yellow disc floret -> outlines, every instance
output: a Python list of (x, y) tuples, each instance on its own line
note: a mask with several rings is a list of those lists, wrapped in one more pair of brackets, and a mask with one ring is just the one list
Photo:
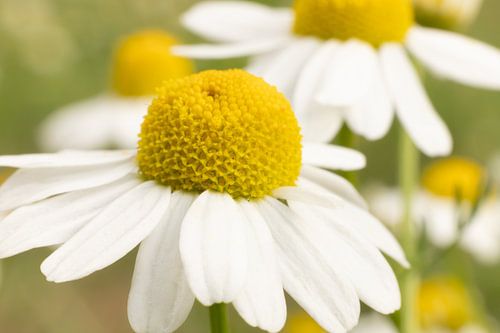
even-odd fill
[(287, 333), (325, 333), (325, 331), (309, 316), (305, 313), (298, 313), (300, 314), (293, 315), (288, 322), (285, 331)]
[(236, 198), (256, 199), (261, 198), (280, 187), (294, 185), (300, 171), (301, 163), (301, 136), (297, 121), (287, 99), (273, 87), (262, 80), (242, 70), (229, 70), (225, 71), (207, 71), (180, 79), (166, 81), (160, 89), (150, 108), (142, 126), (138, 151), (138, 164), (143, 177), (171, 187), (175, 190), (200, 192), (207, 190), (227, 193)]
[(333, 39), (347, 40), (353, 38), (361, 39), (377, 47), (385, 42), (399, 42), (404, 40), (407, 32), (413, 23), (413, 12), (411, 0), (295, 0), (295, 16), (294, 33), (301, 35), (315, 36), (324, 39)]
[(455, 278), (449, 277), (437, 277), (426, 281), (422, 284), (419, 293), (418, 301), (421, 325), (423, 329), (438, 328), (444, 328), (457, 330), (474, 320), (474, 309), (472, 300), (467, 290), (461, 281)]
[(129, 36), (125, 38), (119, 43), (115, 52), (113, 72), (113, 88), (118, 94), (126, 96), (144, 96), (154, 94), (156, 89), (165, 79), (178, 78), (191, 74), (193, 70), (193, 66), (190, 60), (181, 57), (175, 56), (171, 53), (171, 47), (178, 43), (173, 37), (160, 30), (145, 30)]
[(453, 157), (438, 161), (428, 167), (423, 174), (423, 185), (426, 190), (437, 196), (453, 199), (459, 199), (466, 200), (470, 202), (476, 202), (484, 190), (486, 178), (486, 173), (480, 165), (473, 161), (468, 159), (457, 157)]

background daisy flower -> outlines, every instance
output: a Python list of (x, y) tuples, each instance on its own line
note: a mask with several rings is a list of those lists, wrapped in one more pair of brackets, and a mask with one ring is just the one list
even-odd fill
[(41, 269), (49, 281), (61, 282), (79, 279), (112, 264), (140, 244), (129, 299), (129, 319), (136, 332), (173, 332), (186, 320), (196, 297), (205, 306), (231, 302), (247, 324), (272, 332), (280, 331), (287, 317), (284, 290), (294, 299), (327, 331), (346, 332), (357, 324), (361, 301), (385, 315), (399, 309), (401, 301), (397, 279), (381, 251), (407, 266), (407, 261), (398, 243), (384, 226), (366, 211), (364, 201), (346, 180), (319, 167), (345, 170), (362, 168), (365, 163), (364, 157), (355, 151), (323, 144), (301, 145), (300, 129), (289, 103), (283, 95), (262, 80), (240, 70), (204, 72), (181, 79), (168, 81), (161, 87), (144, 120), (137, 150), (123, 151), (65, 151), (60, 153), (0, 157), (0, 165), (19, 168), (0, 189), (0, 211), (14, 210), (0, 222), (0, 257), (7, 257), (33, 248), (63, 244), (42, 263)]
[[(472, 160), (458, 157), (453, 157), (438, 161), (432, 164), (424, 171), (421, 188), (414, 198), (413, 207), (413, 220), (424, 229), (429, 240), (435, 245), (441, 248), (449, 247), (458, 241), (463, 248), (472, 254), (481, 262), (490, 264), (498, 262), (500, 258), (500, 203), (496, 197), (490, 193), (485, 193), (487, 178), (486, 171), (478, 164)], [(367, 190), (370, 205), (375, 215), (397, 230), (401, 222), (402, 212), (402, 200), (400, 190), (391, 188), (376, 186)]]
[(416, 21), (420, 24), (427, 26), (441, 28), (449, 30), (459, 30), (468, 27), (476, 18), (481, 8), (483, 1), (481, 0), (414, 0)]
[(57, 151), (63, 149), (94, 149), (114, 147), (123, 148), (131, 148), (135, 147), (141, 123), (157, 87), (166, 79), (173, 78), (179, 78), (192, 73), (193, 69), (192, 63), (187, 59), (173, 55), (170, 50), (172, 46), (178, 43), (176, 39), (162, 30), (143, 30), (125, 37), (117, 44), (112, 67), (112, 92), (98, 96), (66, 106), (52, 113), (41, 125), (38, 140), (41, 148), (46, 151)]
[(421, 151), (430, 156), (447, 155), (452, 151), (452, 139), (446, 126), (437, 113), (427, 95), (416, 70), (407, 54), (407, 50), (436, 75), (475, 87), (500, 90), (500, 53), (497, 49), (452, 32), (421, 27), (415, 24), (412, 4), (409, 0), (359, 1), (335, 1), (295, 0), (293, 9), (283, 8), (276, 9), (243, 1), (220, 2), (210, 1), (196, 5), (184, 15), (182, 21), (187, 28), (203, 37), (222, 43), (215, 45), (176, 46), (173, 51), (179, 55), (195, 58), (224, 58), (255, 55), (249, 67), (250, 71), (276, 85), (291, 98), (307, 139), (328, 141), (335, 136), (344, 121), (356, 133), (370, 140), (380, 139), (389, 131), (395, 113), (410, 136)]

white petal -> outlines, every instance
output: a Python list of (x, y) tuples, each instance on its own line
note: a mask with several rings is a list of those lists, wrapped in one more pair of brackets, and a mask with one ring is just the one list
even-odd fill
[(298, 76), (306, 61), (315, 50), (319, 47), (320, 43), (317, 39), (309, 38), (300, 38), (293, 42), (278, 53), (274, 55), (273, 59), (267, 62), (267, 66), (263, 67), (258, 70), (254, 69), (252, 73), (262, 78), (268, 83), (276, 86), (280, 91), (289, 96)]
[(363, 198), (352, 184), (344, 178), (333, 173), (322, 169), (311, 166), (303, 165), (301, 172), (301, 176), (330, 192), (333, 192), (341, 197), (362, 208), (367, 209), (367, 204)]
[(305, 141), (327, 143), (333, 140), (340, 130), (343, 124), (343, 119), (342, 114), (331, 108), (318, 105), (316, 106), (312, 106), (310, 110), (302, 114), (297, 115), (302, 132)]
[(181, 224), (187, 211), (194, 200), (195, 196), (178, 191), (173, 193), (170, 202), (169, 212), (164, 216), (159, 224), (145, 240), (141, 243), (137, 257), (128, 303), (128, 312), (129, 320), (135, 332), (140, 333), (166, 333), (173, 332), (179, 328), (186, 319), (194, 303), (194, 296), (189, 287), (180, 257), (179, 246), (179, 241)]
[(353, 333), (398, 333), (398, 331), (392, 322), (388, 318), (375, 314), (371, 314), (367, 315), (362, 316), (358, 326), (350, 332)]
[(364, 42), (352, 40), (338, 46), (338, 50), (333, 53), (333, 57), (325, 70), (324, 80), (315, 97), (318, 102), (325, 105), (337, 107), (343, 107), (355, 105), (365, 96), (372, 85), (374, 75), (373, 58), (375, 52), (372, 46)]
[(243, 1), (205, 1), (195, 5), (191, 8), (182, 16), (181, 20), (184, 26), (191, 31), (208, 39), (224, 42), (232, 42), (253, 39), (260, 37), (288, 34), (292, 30), (293, 16), (293, 12), (289, 9), (278, 9), (254, 3)]
[(427, 155), (432, 157), (436, 156), (447, 155), (452, 151), (452, 139), (448, 129), (435, 110), (427, 95), (417, 74), (401, 46), (397, 44), (387, 44), (381, 47), (380, 54), (384, 72), (388, 85), (390, 93), (395, 103), (397, 113), (404, 127), (417, 146)]
[(149, 181), (141, 184), (121, 196), (109, 205), (72, 238), (58, 249), (42, 263), (41, 269), (49, 281), (62, 282), (79, 279), (108, 266), (120, 259), (146, 238), (168, 211), (168, 207), (171, 194), (170, 188), (157, 185), (155, 182)]
[(371, 54), (372, 58), (370, 62), (372, 67), (373, 77), (372, 83), (366, 94), (359, 103), (345, 110), (345, 116), (348, 126), (356, 133), (370, 140), (379, 140), (387, 134), (392, 124), (394, 116), (394, 110), (386, 87), (386, 83), (383, 76), (379, 59), (374, 50)]
[(236, 202), (229, 195), (205, 191), (195, 201), (186, 215), (181, 229), (180, 244), (181, 256), (190, 286), (199, 301), (205, 306), (209, 306), (215, 303), (232, 303), (240, 293), (246, 282), (248, 262), (247, 250), (246, 219)]
[(188, 45), (174, 46), (172, 49), (172, 53), (181, 56), (197, 59), (219, 59), (250, 56), (256, 55), (274, 50), (282, 47), (289, 43), (292, 37), (265, 37), (257, 39), (240, 42), (216, 45), (208, 44)]
[(71, 167), (79, 167), (108, 164), (122, 161), (133, 158), (136, 152), (132, 150), (112, 151), (78, 151), (68, 150), (57, 153), (49, 154), (6, 155), (0, 157), (0, 166), (15, 168), (48, 168)]
[(240, 206), (247, 217), (249, 241), (249, 273), (246, 285), (234, 303), (236, 309), (249, 325), (256, 327), (269, 332), (279, 332), (283, 327), (286, 320), (286, 303), (277, 260), (275, 255), (274, 242), (265, 221), (259, 213), (257, 207), (245, 201), (241, 201)]
[[(394, 272), (383, 256), (375, 246), (352, 226), (351, 221), (338, 218), (328, 209), (317, 206), (300, 203), (288, 200), (288, 206), (302, 218), (302, 223), (309, 225), (307, 230), (316, 245), (322, 249), (330, 266), (345, 273), (356, 289), (358, 295), (363, 302), (377, 311), (386, 314), (392, 313), (401, 307), (401, 298), (398, 284)], [(296, 188), (290, 188), (290, 191), (301, 191)]]
[(277, 245), (277, 252), (281, 265), (283, 284), (286, 291), (327, 331), (331, 332), (344, 333), (354, 327), (358, 321), (360, 309), (359, 300), (353, 287), (349, 282), (344, 274), (340, 273), (330, 266), (326, 257), (329, 253), (323, 253), (309, 236), (307, 229), (308, 225), (302, 221), (285, 205), (274, 199), (269, 198), (257, 204), (266, 220)]
[(458, 223), (459, 215), (457, 206), (453, 200), (439, 198), (431, 194), (427, 194), (421, 199), (425, 200), (425, 209), (422, 216), (425, 227), (425, 230), (432, 243), (439, 247), (446, 248), (456, 241), (458, 234)]
[(6, 182), (0, 186), (0, 210), (8, 210), (62, 193), (86, 189), (108, 184), (124, 177), (136, 169), (136, 165), (130, 160), (126, 161), (109, 164), (93, 166), (79, 167), (46, 168), (32, 169), (20, 169), (8, 178)]
[(482, 88), (500, 90), (500, 50), (481, 42), (453, 32), (421, 27), (415, 27), (410, 30), (407, 40), (407, 44), (412, 53), (429, 68), (437, 74), (450, 79), (466, 84)]
[(303, 164), (316, 166), (329, 169), (348, 170), (358, 170), (364, 168), (366, 164), (366, 159), (363, 154), (351, 149), (327, 144), (315, 143), (304, 143), (302, 155)]
[(403, 215), (403, 198), (400, 190), (377, 185), (375, 186), (371, 186), (366, 192), (366, 197), (371, 210), (374, 215), (387, 225), (394, 228), (401, 223)]
[(133, 176), (131, 176), (110, 184), (91, 189), (73, 192), (50, 198), (18, 209), (14, 211), (0, 223), (0, 258), (8, 257), (34, 248), (60, 244), (69, 239), (108, 204), (127, 191), (139, 184), (139, 180)]
[(273, 193), (280, 199), (302, 202), (308, 204), (321, 206), (328, 209), (332, 217), (340, 221), (349, 221), (355, 229), (380, 250), (388, 255), (407, 268), (408, 264), (403, 251), (393, 235), (386, 229), (382, 223), (365, 210), (343, 199), (332, 192), (327, 194), (315, 191), (311, 191), (304, 187), (299, 186), (294, 188), (289, 187), (281, 188)]
[(335, 51), (339, 49), (339, 44), (334, 41), (327, 41), (311, 56), (311, 58), (304, 67), (298, 79), (293, 98), (293, 106), (296, 113), (300, 115), (316, 106), (313, 96), (314, 96), (325, 75), (325, 69), (333, 57)]
[(152, 100), (152, 97), (143, 97), (139, 98), (121, 98), (120, 110), (115, 110), (112, 132), (112, 139), (111, 143), (117, 147), (122, 148), (136, 148), (139, 140), (139, 134), (141, 129), (141, 125), (147, 112), (149, 106)]

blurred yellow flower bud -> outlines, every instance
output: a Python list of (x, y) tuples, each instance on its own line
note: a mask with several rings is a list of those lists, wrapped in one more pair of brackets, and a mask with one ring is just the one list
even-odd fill
[(476, 18), (482, 4), (482, 0), (414, 0), (416, 17), (417, 22), (422, 25), (453, 30), (459, 30), (467, 28)]

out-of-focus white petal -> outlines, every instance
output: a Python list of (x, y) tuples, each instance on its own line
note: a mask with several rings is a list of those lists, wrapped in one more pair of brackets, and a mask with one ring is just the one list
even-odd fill
[(243, 201), (239, 203), (247, 218), (249, 241), (249, 275), (244, 289), (236, 299), (234, 305), (236, 309), (249, 325), (256, 327), (269, 332), (279, 332), (283, 327), (286, 320), (286, 305), (284, 293), (275, 252), (275, 244), (265, 221), (256, 207), (247, 201)]
[(224, 42), (233, 42), (277, 35), (287, 35), (292, 31), (293, 13), (290, 9), (281, 8), (277, 9), (259, 4), (246, 1), (205, 1), (195, 5), (182, 16), (181, 21), (186, 28), (199, 35), (212, 40)]
[(195, 298), (189, 287), (180, 257), (179, 242), (181, 223), (195, 196), (178, 191), (173, 193), (168, 211), (159, 224), (145, 240), (141, 243), (137, 257), (128, 303), (128, 314), (129, 320), (135, 332), (141, 333), (156, 332), (173, 332), (179, 328), (186, 319), (194, 303)]
[(20, 169), (7, 179), (5, 183), (0, 186), (0, 211), (4, 210), (8, 210), (62, 193), (92, 188), (111, 183), (124, 177), (136, 169), (135, 163), (131, 159), (120, 162), (94, 166), (51, 168), (27, 169)]
[(440, 198), (426, 192), (422, 197), (424, 210), (422, 213), (422, 221), (424, 224), (426, 233), (433, 244), (439, 247), (447, 247), (456, 241), (458, 234), (459, 210), (454, 200)]
[(319, 324), (327, 331), (332, 332), (344, 333), (353, 328), (358, 321), (360, 310), (359, 300), (353, 287), (345, 275), (332, 267), (326, 258), (330, 254), (321, 252), (321, 248), (311, 239), (306, 224), (286, 206), (275, 199), (269, 198), (257, 203), (262, 215), (266, 220), (277, 245), (277, 252), (281, 268), (284, 288), (315, 320)]
[(237, 203), (227, 194), (205, 191), (194, 202), (186, 215), (182, 224), (180, 240), (180, 253), (191, 289), (199, 301), (206, 306), (218, 303), (231, 303), (239, 296), (247, 280), (248, 257), (247, 252), (246, 218)]
[(73, 237), (65, 243), (42, 263), (41, 269), (48, 281), (59, 282), (70, 281), (84, 277), (98, 270), (105, 268), (123, 257), (149, 235), (168, 211), (171, 192), (170, 188), (157, 185), (154, 181), (149, 181), (139, 185), (118, 198), (109, 205)]
[(297, 115), (302, 132), (305, 141), (325, 143), (331, 142), (339, 132), (343, 124), (343, 117), (341, 113), (332, 108), (318, 105), (319, 106), (314, 106), (307, 112)]
[(365, 156), (357, 151), (348, 148), (326, 144), (305, 142), (303, 146), (302, 155), (302, 164), (315, 166), (335, 170), (358, 170), (364, 168), (366, 165), (366, 160)]
[(110, 184), (95, 188), (72, 192), (51, 198), (26, 206), (17, 209), (0, 223), (0, 257), (8, 257), (34, 248), (59, 244), (65, 242), (101, 211), (104, 207), (127, 191), (139, 184), (137, 177), (131, 176)]
[(350, 333), (398, 333), (397, 329), (394, 325), (388, 318), (375, 314), (371, 314), (367, 315), (363, 315), (358, 325)]
[(500, 90), (500, 50), (481, 42), (453, 32), (429, 28), (425, 28), (416, 26), (411, 29), (407, 38), (407, 46), (415, 56), (434, 72), (439, 75), (459, 82), (465, 84), (482, 88), (489, 89)]
[(262, 54), (286, 46), (293, 39), (290, 37), (267, 37), (253, 40), (217, 45), (210, 44), (184, 45), (174, 46), (171, 52), (179, 56), (197, 59), (220, 59), (240, 57)]
[(452, 149), (452, 139), (448, 129), (435, 110), (427, 95), (417, 74), (401, 46), (397, 44), (386, 44), (381, 47), (380, 53), (382, 65), (385, 77), (387, 81), (389, 90), (396, 107), (396, 111), (404, 127), (417, 146), (427, 155), (432, 157), (446, 155), (450, 154)]

